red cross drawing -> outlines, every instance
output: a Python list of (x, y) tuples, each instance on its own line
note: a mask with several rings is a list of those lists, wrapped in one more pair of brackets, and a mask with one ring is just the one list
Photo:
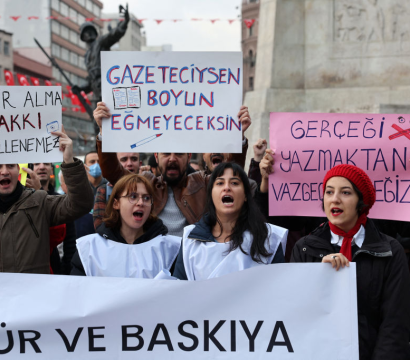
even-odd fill
[(408, 139), (410, 140), (410, 128), (405, 130), (398, 126), (399, 125), (393, 124), (392, 126), (395, 130), (399, 131), (398, 132), (394, 134), (389, 136), (389, 139), (392, 140), (398, 138), (402, 136), (404, 136)]

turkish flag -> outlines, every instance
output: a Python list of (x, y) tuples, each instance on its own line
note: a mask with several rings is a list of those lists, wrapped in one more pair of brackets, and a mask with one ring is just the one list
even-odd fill
[(39, 79), (34, 77), (30, 77), (31, 83), (35, 86), (39, 86), (40, 84), (40, 83)]
[(25, 75), (19, 74), (17, 72), (17, 77), (18, 81), (21, 86), (30, 86), (30, 85)]
[(80, 110), (80, 108), (76, 107), (74, 107), (70, 109), (74, 112), (79, 112)]
[(51, 81), (49, 80), (45, 80), (45, 85), (48, 86), (53, 86)]
[(81, 103), (77, 96), (76, 95), (72, 93), (71, 86), (67, 85), (66, 86), (67, 90), (69, 91), (69, 95), (71, 100), (72, 105), (75, 106), (80, 106), (81, 104)]
[(253, 19), (244, 19), (245, 25), (246, 25), (249, 30), (255, 22), (257, 20)]
[(8, 86), (12, 86), (15, 85), (13, 74), (12, 72), (8, 70), (4, 70), (4, 74), (6, 83)]

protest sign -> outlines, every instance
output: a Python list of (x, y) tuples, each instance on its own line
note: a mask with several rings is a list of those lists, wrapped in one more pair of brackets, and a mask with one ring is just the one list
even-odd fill
[(108, 120), (103, 120), (103, 152), (211, 152), (238, 153), (242, 152), (242, 138), (241, 125), (237, 116), (242, 102), (242, 52), (102, 52), (101, 60), (102, 70), (102, 99), (110, 110), (112, 117)]
[(323, 198), (322, 181), (328, 169), (340, 164), (349, 164), (357, 166), (365, 171), (373, 182), (376, 190), (376, 202), (370, 213), (370, 217), (384, 219), (408, 221), (410, 210), (410, 174), (409, 170), (410, 148), (410, 115), (380, 114), (271, 113), (270, 128), (270, 147), (276, 150), (274, 172), (270, 177), (269, 197), (270, 201), (270, 215), (325, 216), (320, 206)]
[(337, 272), (328, 264), (284, 264), (261, 266), (213, 279), (195, 282), (168, 280), (33, 275), (0, 273), (1, 298), (0, 353), (10, 359), (81, 359), (94, 360), (133, 359), (256, 359), (329, 360), (329, 354), (336, 354), (339, 360), (358, 360), (358, 336), (356, 282), (356, 268), (353, 262), (350, 266)]
[(61, 131), (62, 108), (61, 91), (61, 87), (35, 86), (10, 86), (4, 87), (0, 86), (0, 164), (44, 162), (61, 162), (63, 158), (62, 152), (59, 151), (59, 138), (50, 133), (54, 131)]

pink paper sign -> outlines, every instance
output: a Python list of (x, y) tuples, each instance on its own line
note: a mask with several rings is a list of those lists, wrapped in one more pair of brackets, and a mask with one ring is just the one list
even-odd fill
[(376, 203), (370, 211), (370, 217), (384, 219), (410, 221), (410, 115), (386, 114), (285, 113), (270, 113), (270, 147), (276, 150), (274, 172), (270, 177), (269, 198), (269, 212), (271, 216), (325, 216), (320, 206), (323, 196), (322, 181), (328, 169), (340, 164), (351, 164), (359, 167), (367, 173), (373, 182), (376, 190)]

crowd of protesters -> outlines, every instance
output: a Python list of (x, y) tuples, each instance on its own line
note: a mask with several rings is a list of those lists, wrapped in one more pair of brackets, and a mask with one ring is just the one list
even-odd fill
[(252, 122), (248, 110), (243, 105), (238, 112), (243, 134), (241, 154), (216, 153), (203, 154), (203, 162), (193, 161), (190, 153), (157, 153), (143, 166), (138, 153), (102, 153), (102, 121), (112, 115), (104, 103), (98, 103), (93, 115), (100, 130), (96, 143), (96, 150), (87, 154), (83, 163), (74, 156), (73, 143), (63, 130), (52, 134), (60, 137), (60, 148), (64, 158), (59, 178), (64, 195), (57, 194), (50, 180), (54, 167), (49, 163), (30, 163), (26, 187), (19, 182), (19, 164), (0, 164), (0, 272), (147, 278), (174, 278), (191, 281), (208, 279), (257, 266), (287, 262), (326, 262), (337, 271), (355, 261), (357, 268), (357, 282), (360, 359), (410, 359), (410, 222), (371, 220), (367, 217), (375, 201), (375, 189), (367, 174), (353, 165), (339, 165), (328, 171), (323, 181), (323, 218), (286, 216), (270, 217), (268, 211), (268, 177), (273, 173), (275, 153), (267, 147), (267, 140), (261, 139), (253, 145), (254, 155), (247, 173), (244, 169), (248, 144), (245, 134)]

